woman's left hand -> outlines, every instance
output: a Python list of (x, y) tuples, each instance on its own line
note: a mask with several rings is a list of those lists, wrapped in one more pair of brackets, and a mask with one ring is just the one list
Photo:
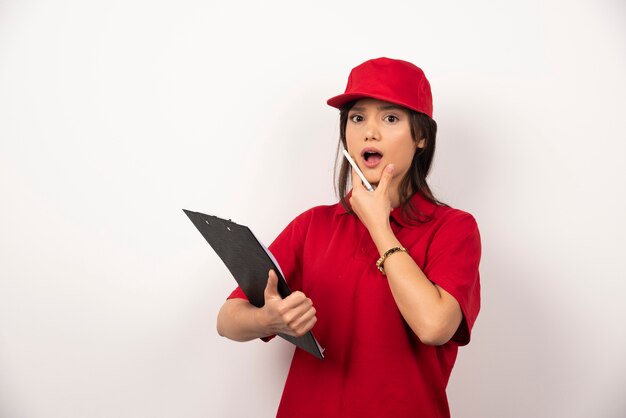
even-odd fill
[(395, 168), (393, 164), (388, 164), (383, 171), (377, 187), (373, 192), (368, 191), (362, 183), (356, 172), (352, 168), (352, 193), (349, 202), (353, 210), (371, 234), (381, 228), (389, 228), (389, 218), (391, 211), (391, 200), (389, 186), (393, 177), (393, 173)]

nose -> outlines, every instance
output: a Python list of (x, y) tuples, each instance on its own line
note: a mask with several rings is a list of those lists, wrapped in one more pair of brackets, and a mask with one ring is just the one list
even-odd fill
[(375, 120), (372, 119), (368, 120), (368, 121), (364, 131), (365, 135), (365, 141), (372, 140), (380, 140), (380, 133), (378, 127), (378, 125)]

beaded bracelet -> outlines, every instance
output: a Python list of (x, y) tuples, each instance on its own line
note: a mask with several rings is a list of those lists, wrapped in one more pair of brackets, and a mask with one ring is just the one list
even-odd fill
[(387, 258), (388, 257), (392, 254), (396, 252), (400, 251), (408, 253), (408, 251), (403, 247), (393, 247), (385, 252), (376, 262), (376, 266), (380, 272), (384, 275), (386, 275), (385, 271), (384, 270), (384, 263)]

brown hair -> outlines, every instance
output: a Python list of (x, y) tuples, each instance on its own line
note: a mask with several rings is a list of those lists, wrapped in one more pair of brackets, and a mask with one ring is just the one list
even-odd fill
[[(410, 168), (401, 182), (399, 188), (400, 203), (403, 215), (409, 221), (421, 223), (428, 222), (431, 218), (415, 208), (410, 201), (412, 196), (417, 193), (427, 200), (438, 205), (446, 205), (436, 199), (427, 183), (426, 179), (430, 170), (435, 150), (437, 126), (436, 122), (427, 115), (404, 107), (410, 116), (409, 120), (412, 138), (415, 142), (424, 138), (425, 142), (424, 148), (418, 148), (413, 158)], [(342, 147), (347, 149), (346, 138), (346, 129), (349, 111), (357, 101), (352, 101), (340, 109), (340, 136), (337, 151), (334, 177), (335, 183), (335, 191), (339, 198), (342, 205), (348, 212), (353, 213), (346, 199), (350, 177), (350, 166), (341, 152)], [(341, 159), (341, 165), (337, 164)]]

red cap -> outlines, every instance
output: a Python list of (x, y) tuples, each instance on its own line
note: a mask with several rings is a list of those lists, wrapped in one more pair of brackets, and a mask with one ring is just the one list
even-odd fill
[(372, 98), (389, 102), (403, 106), (425, 114), (432, 118), (433, 107), (430, 85), (423, 71), (418, 67), (406, 61), (398, 60), (383, 57), (369, 60), (352, 69), (346, 88), (345, 93), (331, 98), (326, 102), (333, 107), (340, 108), (349, 102), (363, 98)]

